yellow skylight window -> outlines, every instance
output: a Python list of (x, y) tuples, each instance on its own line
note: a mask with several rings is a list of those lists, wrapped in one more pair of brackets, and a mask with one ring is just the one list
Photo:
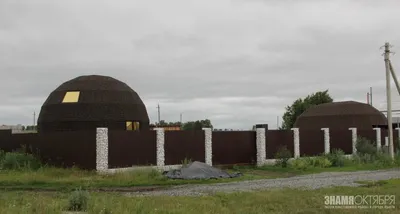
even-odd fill
[(80, 93), (79, 91), (74, 91), (72, 92), (66, 92), (66, 93), (62, 102), (63, 103), (74, 103), (78, 102)]

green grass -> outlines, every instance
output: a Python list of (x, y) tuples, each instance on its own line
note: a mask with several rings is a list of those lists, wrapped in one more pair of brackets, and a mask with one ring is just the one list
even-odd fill
[(361, 181), (355, 182), (361, 184), (363, 185), (361, 186), (367, 187), (371, 187), (382, 186), (389, 183), (387, 182), (389, 181), (381, 180), (379, 181)]
[[(396, 195), (397, 202), (400, 194), (400, 179), (395, 179), (378, 186), (364, 187), (339, 187), (314, 190), (285, 189), (245, 193), (219, 194), (212, 196), (190, 197), (171, 197), (167, 196), (147, 197), (128, 197), (121, 194), (113, 193), (90, 193), (88, 204), (88, 213), (98, 214), (103, 213), (116, 213), (120, 214), (131, 213), (144, 213), (148, 214), (157, 213), (201, 214), (205, 213), (232, 214), (253, 213), (251, 214), (266, 213), (308, 213), (312, 214), (329, 213), (400, 213), (400, 203), (396, 202), (395, 209), (328, 209), (324, 207), (324, 195)], [(34, 213), (60, 213), (67, 208), (69, 193), (41, 192), (28, 192), (6, 191), (0, 194), (0, 213), (5, 214)]]
[[(280, 167), (271, 165), (267, 165), (260, 167), (256, 169), (260, 171), (262, 170), (267, 171), (271, 173), (274, 173), (288, 176), (299, 175), (319, 173), (326, 172), (350, 172), (354, 171), (373, 170), (391, 169), (396, 168), (400, 168), (399, 166), (381, 166), (374, 164), (350, 164), (352, 165), (348, 165), (341, 167), (329, 167), (325, 168), (313, 167), (308, 168), (304, 170), (296, 169), (289, 166), (290, 167), (284, 168)], [(244, 171), (250, 171), (256, 167), (248, 166), (244, 166), (246, 167), (237, 167), (237, 170)]]
[(138, 170), (107, 175), (102, 175), (92, 171), (87, 171), (76, 169), (70, 169), (50, 168), (46, 167), (36, 171), (22, 170), (24, 171), (6, 170), (0, 170), (0, 189), (5, 189), (5, 188), (17, 190), (20, 189), (50, 189), (62, 191), (69, 190), (80, 187), (89, 188), (103, 188), (132, 187), (157, 186), (165, 186), (185, 184), (195, 184), (208, 183), (227, 182), (258, 179), (282, 177), (284, 173), (269, 172), (264, 170), (244, 170), (245, 174), (241, 177), (229, 179), (192, 180), (176, 180), (168, 179), (159, 172), (155, 170)]

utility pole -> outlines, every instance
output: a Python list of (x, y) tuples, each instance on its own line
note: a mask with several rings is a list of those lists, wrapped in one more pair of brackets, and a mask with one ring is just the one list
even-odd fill
[(33, 117), (33, 128), (32, 126), (33, 130), (35, 130), (36, 116), (36, 114), (34, 110)]
[(182, 113), (180, 113), (180, 123), (182, 126)]
[(279, 129), (279, 116), (277, 116), (277, 129)]
[(394, 158), (393, 138), (393, 134), (392, 117), (391, 97), (390, 74), (391, 76), (390, 67), (390, 58), (389, 60), (390, 54), (390, 45), (387, 41), (385, 44), (384, 61), (385, 61), (386, 75), (386, 86), (387, 106), (387, 112), (388, 124), (389, 152), (392, 159)]
[(160, 107), (159, 103), (157, 107), (158, 111), (158, 123), (160, 126)]
[(369, 92), (370, 98), (370, 105), (372, 106), (373, 105), (372, 100), (372, 87), (370, 87), (370, 94)]

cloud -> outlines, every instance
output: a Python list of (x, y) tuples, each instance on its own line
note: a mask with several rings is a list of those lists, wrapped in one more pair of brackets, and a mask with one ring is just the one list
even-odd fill
[[(285, 106), (291, 104), (294, 100), (319, 90), (328, 89), (336, 100), (353, 100), (366, 101), (366, 94), (372, 86), (374, 90), (374, 106), (380, 109), (385, 101), (385, 73), (381, 47), (387, 40), (395, 45), (400, 43), (400, 31), (396, 25), (400, 20), (397, 10), (400, 2), (394, 0), (381, 2), (373, 1), (267, 1), (263, 0), (249, 1), (240, 0), (202, 1), (187, 0), (157, 1), (62, 1), (38, 0), (33, 2), (9, 0), (2, 0), (0, 4), (0, 95), (1, 105), (0, 124), (31, 124), (33, 111), (39, 112), (42, 104), (50, 92), (62, 83), (77, 76), (91, 74), (109, 75), (127, 83), (141, 96), (147, 107), (151, 121), (157, 120), (157, 103), (161, 105), (162, 119), (178, 121), (182, 112), (184, 121), (210, 118), (217, 128), (250, 128), (256, 123), (270, 123), (270, 127), (275, 128), (276, 117), (283, 114)], [(400, 66), (398, 56), (393, 55), (395, 69)], [(394, 101), (400, 95), (392, 93)]]

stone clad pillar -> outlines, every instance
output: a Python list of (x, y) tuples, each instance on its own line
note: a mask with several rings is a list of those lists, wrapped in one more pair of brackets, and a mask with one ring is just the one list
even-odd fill
[(266, 156), (266, 143), (265, 128), (257, 128), (256, 131), (256, 139), (257, 157), (257, 166), (262, 166), (265, 164)]
[(294, 133), (294, 158), (296, 158), (300, 157), (300, 143), (299, 128), (293, 128), (291, 129)]

